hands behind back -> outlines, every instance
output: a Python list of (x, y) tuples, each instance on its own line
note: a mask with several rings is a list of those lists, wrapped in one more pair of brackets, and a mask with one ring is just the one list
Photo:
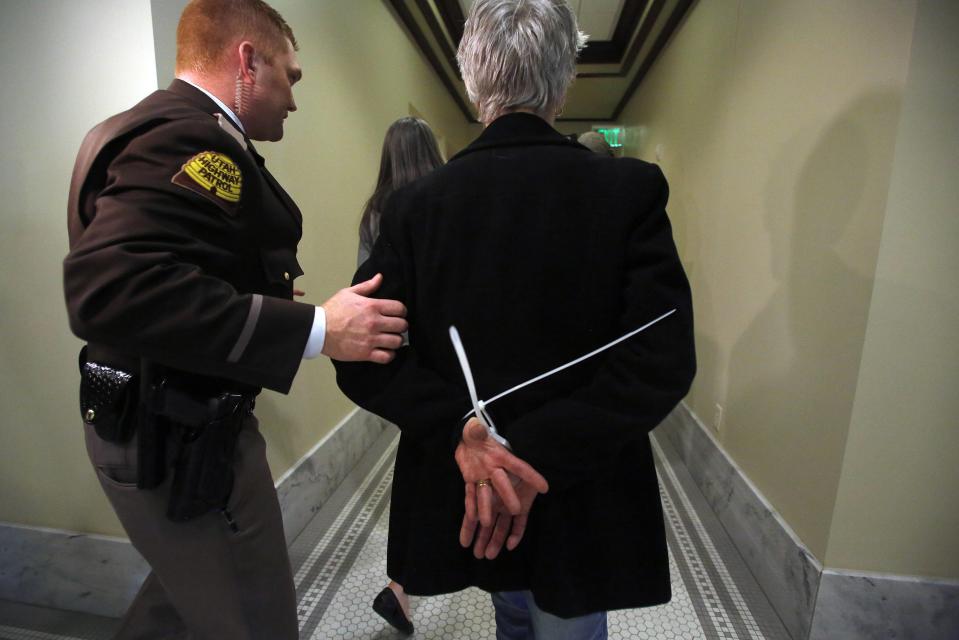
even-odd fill
[[(508, 550), (515, 549), (524, 534), (529, 512), (537, 494), (548, 492), (548, 483), (536, 470), (490, 437), (484, 425), (472, 417), (464, 427), (462, 439), (455, 452), (455, 458), (465, 482), (465, 512), (460, 534), (460, 544), (466, 548), (472, 544), (475, 558), (495, 559), (505, 542)], [(476, 486), (480, 480), (488, 480), (492, 483)]]

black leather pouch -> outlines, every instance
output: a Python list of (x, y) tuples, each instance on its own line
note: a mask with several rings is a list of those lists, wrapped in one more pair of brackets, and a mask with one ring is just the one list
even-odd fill
[(93, 362), (86, 361), (86, 347), (80, 354), (81, 383), (80, 388), (80, 412), (84, 422), (93, 426), (98, 436), (107, 442), (124, 443), (129, 441), (136, 430), (138, 409), (138, 382), (135, 374)]

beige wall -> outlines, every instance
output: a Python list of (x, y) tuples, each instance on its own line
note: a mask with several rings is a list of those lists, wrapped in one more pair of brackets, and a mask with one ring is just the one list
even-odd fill
[(164, 88), (168, 86), (174, 78), (175, 74), (176, 44), (176, 29), (182, 9), (186, 6), (189, 0), (150, 0), (152, 19), (157, 85)]
[(29, 0), (9, 0), (0, 7), (0, 80), (4, 96), (0, 132), (6, 151), (0, 158), (0, 250), (4, 267), (0, 271), (0, 313), (3, 319), (0, 347), (0, 521), (100, 532), (117, 532), (115, 520), (85, 458), (78, 406), (76, 356), (81, 344), (69, 333), (63, 300), (61, 262), (67, 250), (66, 199), (75, 153), (86, 131), (98, 121), (131, 105), (155, 87), (154, 57), (149, 0), (52, 0), (40, 3)]
[[(5, 322), (0, 340), (0, 521), (118, 535), (123, 533), (100, 492), (84, 454), (78, 416), (75, 360), (79, 342), (70, 336), (62, 301), (61, 260), (66, 251), (65, 202), (74, 155), (85, 132), (100, 120), (131, 105), (156, 87), (158, 75), (167, 83), (170, 63), (156, 64), (154, 52), (170, 52), (175, 22), (168, 14), (178, 12), (182, 2), (153, 2), (154, 21), (149, 0), (92, 0), (86, 2), (14, 0), (0, 7), (1, 78), (6, 97), (1, 132), (6, 145), (1, 174), (3, 196), (0, 241), (6, 268), (0, 272), (0, 308)], [(299, 257), (307, 275), (296, 282), (317, 304), (351, 280), (356, 258), (356, 229), (361, 207), (374, 185), (382, 137), (389, 123), (414, 109), (427, 118), (454, 153), (474, 134), (384, 2), (307, 2), (280, 0), (272, 3), (292, 24), (301, 46), (299, 56), (306, 75), (294, 92), (300, 109), (288, 119), (286, 138), (280, 144), (259, 144), (271, 168), (302, 208), (306, 225)], [(336, 390), (329, 362), (320, 358), (303, 364), (289, 398), (266, 392), (257, 404), (274, 473), (279, 477), (353, 408)]]
[(908, 79), (895, 152), (893, 170), (859, 379), (826, 561), (829, 566), (959, 578), (959, 466), (955, 457), (959, 451), (959, 294), (957, 290), (959, 225), (959, 180), (959, 83), (955, 82), (959, 64), (959, 3), (920, 0)]
[[(356, 264), (357, 228), (362, 207), (375, 184), (383, 135), (390, 123), (416, 109), (446, 141), (448, 153), (457, 151), (471, 140), (466, 120), (436, 78), (434, 73), (384, 2), (303, 2), (299, 0), (276, 0), (272, 3), (292, 25), (300, 45), (298, 56), (305, 75), (294, 91), (299, 110), (287, 119), (286, 136), (279, 144), (258, 145), (273, 170), (303, 211), (305, 228), (298, 255), (306, 275), (296, 281), (307, 293), (306, 301), (321, 303), (338, 288), (349, 285)], [(258, 413), (266, 429), (271, 466), (278, 471), (290, 467), (354, 406), (336, 389), (332, 367), (325, 358), (303, 364), (288, 399), (268, 392), (258, 404)]]
[(718, 439), (815, 554), (825, 557), (859, 372), (909, 56), (915, 3), (896, 0), (796, 1), (788, 0), (699, 0), (620, 120), (629, 127), (627, 154), (660, 162), (672, 186), (670, 209), (678, 244), (693, 285), (700, 369), (689, 399), (693, 410), (712, 427), (717, 403), (724, 408)]

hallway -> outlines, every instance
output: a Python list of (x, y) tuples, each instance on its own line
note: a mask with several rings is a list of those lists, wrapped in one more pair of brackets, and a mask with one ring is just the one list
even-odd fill
[[(673, 601), (664, 607), (610, 614), (611, 638), (790, 638), (794, 640), (956, 640), (959, 636), (959, 428), (959, 287), (959, 215), (959, 82), (959, 1), (923, 0), (568, 0), (577, 7), (611, 5), (610, 32), (584, 26), (594, 36), (555, 129), (566, 136), (605, 131), (622, 161), (657, 164), (667, 181), (670, 231), (692, 291), (697, 375), (687, 396), (654, 437), (671, 557)], [(0, 339), (0, 640), (108, 639), (148, 567), (131, 545), (91, 469), (79, 427), (77, 354), (84, 342), (72, 333), (63, 298), (63, 259), (70, 241), (64, 216), (77, 149), (89, 128), (169, 84), (175, 73), (177, 19), (187, 0), (4, 0), (0, 5), (0, 43), (6, 100), (0, 130), (7, 147), (2, 175), (0, 308), (6, 321)], [(356, 263), (358, 222), (376, 180), (378, 153), (390, 123), (411, 115), (428, 121), (449, 159), (481, 134), (453, 54), (464, 32), (457, 16), (473, 0), (270, 1), (298, 34), (303, 77), (283, 141), (256, 147), (304, 218), (295, 267), (269, 264), (270, 251), (254, 251), (249, 267), (308, 292), (300, 303), (315, 306), (351, 281)], [(256, 404), (291, 541), (303, 638), (400, 638), (369, 607), (383, 585), (395, 429), (381, 434), (338, 388), (328, 360), (304, 362), (288, 395), (263, 392)], [(492, 638), (492, 609), (487, 595), (474, 591), (414, 600), (415, 638)], [(180, 311), (179, 301), (142, 315), (157, 320)], [(623, 196), (624, 182), (596, 193), (596, 201)]]
[[(616, 611), (609, 616), (610, 639), (626, 640), (789, 640), (786, 631), (667, 439), (653, 437), (670, 549), (673, 600), (667, 605), (646, 610)], [(302, 639), (383, 640), (402, 637), (371, 611), (370, 602), (385, 583), (385, 560), (393, 463), (398, 437), (395, 429), (388, 428), (290, 547), (298, 598)], [(429, 640), (477, 640), (494, 638), (493, 613), (489, 598), (477, 589), (430, 598), (413, 598), (414, 638)], [(114, 620), (0, 602), (0, 638), (11, 640), (106, 640), (117, 624)]]

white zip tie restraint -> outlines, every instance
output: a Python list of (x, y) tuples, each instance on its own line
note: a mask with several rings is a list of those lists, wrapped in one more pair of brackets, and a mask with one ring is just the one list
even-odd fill
[(474, 381), (466, 354), (459, 334), (454, 325), (449, 328), (450, 337), (465, 379), (473, 406), (473, 410), (466, 413), (464, 419), (473, 413), (486, 428), (492, 438), (502, 445), (507, 446), (506, 440), (499, 435), (492, 420), (485, 409), (491, 403), (524, 387), (534, 383), (596, 355), (645, 330), (676, 312), (675, 308), (659, 317), (609, 343), (573, 360), (524, 382), (498, 394), (487, 400), (479, 400)]
[(450, 326), (449, 331), (451, 340), (465, 378), (473, 407), (473, 411), (466, 414), (463, 418), (473, 413), (486, 428), (490, 436), (500, 444), (508, 447), (506, 440), (499, 435), (492, 420), (485, 410), (486, 403), (478, 398), (474, 381), (466, 354), (459, 334), (455, 326)]

